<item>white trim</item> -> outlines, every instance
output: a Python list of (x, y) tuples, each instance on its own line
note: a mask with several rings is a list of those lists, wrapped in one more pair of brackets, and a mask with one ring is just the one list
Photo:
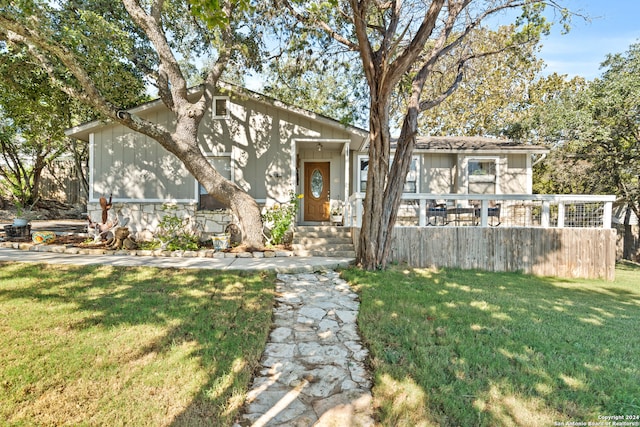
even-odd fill
[(527, 154), (526, 159), (526, 180), (527, 180), (526, 184), (526, 188), (525, 190), (529, 193), (533, 193), (533, 173), (532, 156)]
[[(230, 116), (230, 97), (228, 96), (215, 96), (213, 97), (212, 108), (212, 118), (215, 120), (221, 120), (228, 119)], [(226, 114), (224, 115), (218, 115), (216, 114), (217, 110), (217, 106), (216, 101), (221, 100), (225, 100), (226, 107), (225, 108)]]
[(356, 172), (355, 170), (356, 178), (356, 192), (360, 193), (364, 193), (361, 188), (361, 180), (362, 182), (361, 175), (362, 171), (361, 170), (361, 160), (365, 159), (369, 161), (369, 156), (367, 155), (359, 154), (360, 155), (357, 155)]
[[(199, 203), (197, 199), (136, 199), (116, 198), (112, 198), (112, 203), (172, 203), (195, 204)], [(99, 203), (99, 199), (90, 199), (88, 203)]]
[[(485, 153), (504, 155), (509, 154), (542, 154), (549, 153), (548, 149), (531, 148), (523, 146), (527, 148), (517, 149), (502, 149), (498, 148), (488, 149), (414, 149), (414, 154), (458, 154), (477, 155), (481, 156)], [(396, 152), (392, 148), (391, 153)]]
[[(488, 161), (493, 161), (495, 165), (495, 172), (494, 179), (490, 181), (486, 180), (486, 182), (491, 182), (495, 185), (495, 192), (492, 194), (501, 194), (500, 186), (501, 158), (500, 156), (465, 156), (462, 160), (462, 166), (464, 173), (464, 178), (465, 180), (464, 185), (465, 193), (469, 195), (469, 185), (471, 182), (468, 166), (470, 161), (475, 161), (479, 162)], [(477, 182), (485, 182), (485, 181), (474, 181)]]
[(89, 200), (94, 200), (94, 184), (95, 162), (95, 134), (90, 132), (89, 137), (89, 196)]
[[(405, 192), (403, 186), (403, 194), (416, 194), (420, 193), (420, 185), (422, 178), (422, 156), (417, 154), (413, 154), (411, 160), (412, 164), (414, 160), (417, 161), (416, 170), (416, 174), (417, 174), (415, 183), (416, 185), (416, 192)], [(369, 160), (369, 156), (364, 154), (359, 154), (357, 156), (357, 160), (356, 167), (357, 165), (356, 178), (356, 192), (363, 193), (361, 186), (361, 168), (360, 170), (361, 160), (364, 159)], [(390, 155), (390, 165), (393, 161), (394, 155)], [(404, 185), (407, 181), (405, 180)]]
[(350, 182), (350, 143), (345, 141), (343, 148), (344, 170), (344, 182), (343, 213), (344, 215), (344, 208), (346, 205), (348, 198)]

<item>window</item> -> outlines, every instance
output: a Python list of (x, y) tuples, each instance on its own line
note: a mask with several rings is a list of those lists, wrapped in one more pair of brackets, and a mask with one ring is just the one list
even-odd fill
[[(408, 174), (404, 185), (403, 192), (408, 193), (417, 193), (419, 190), (418, 186), (419, 174), (419, 163), (420, 161), (419, 156), (413, 156)], [(366, 192), (368, 167), (369, 165), (369, 160), (367, 156), (360, 156), (358, 161), (359, 169), (359, 176), (358, 183), (359, 187), (358, 192)], [(393, 161), (393, 156), (390, 160)]]
[(213, 105), (214, 111), (214, 118), (221, 119), (229, 117), (229, 111), (228, 107), (229, 97), (214, 97)]
[(369, 161), (368, 157), (359, 157), (359, 192), (366, 192), (367, 177)]
[(498, 172), (497, 158), (469, 158), (467, 161), (467, 165), (468, 187), (467, 192), (470, 194), (496, 194), (498, 189)]
[(469, 177), (483, 177), (491, 180), (495, 180), (496, 170), (496, 163), (495, 159), (474, 159), (468, 161), (468, 171)]
[[(230, 180), (233, 180), (231, 165), (231, 155), (226, 155), (224, 156), (208, 156), (207, 159), (222, 176)], [(225, 207), (218, 201), (210, 195), (202, 185), (198, 183), (199, 195), (199, 210), (210, 210), (225, 209)]]

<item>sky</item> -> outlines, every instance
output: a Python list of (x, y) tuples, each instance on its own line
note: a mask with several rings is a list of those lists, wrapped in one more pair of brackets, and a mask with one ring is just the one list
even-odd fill
[(552, 34), (542, 40), (542, 49), (539, 55), (546, 63), (545, 74), (556, 72), (560, 74), (566, 74), (570, 77), (581, 76), (590, 81), (603, 73), (599, 66), (606, 58), (607, 54), (625, 53), (630, 45), (636, 42), (640, 42), (640, 0), (559, 0), (562, 4), (572, 11), (588, 16), (589, 22), (577, 16), (573, 18), (570, 33), (561, 36), (561, 26), (554, 26)]
[[(565, 74), (569, 77), (580, 76), (590, 81), (602, 74), (600, 66), (608, 54), (625, 53), (631, 44), (640, 41), (640, 0), (556, 0), (562, 5), (578, 15), (573, 17), (569, 33), (562, 34), (563, 28), (559, 25), (554, 25), (550, 34), (542, 40), (539, 57), (544, 60), (546, 66), (543, 71), (545, 75), (554, 73)], [(263, 83), (259, 76), (250, 76), (246, 82), (247, 88), (259, 91)], [(513, 17), (497, 18), (498, 23), (513, 22)], [(550, 10), (548, 17), (551, 21), (554, 17)], [(506, 18), (505, 22), (499, 21)]]

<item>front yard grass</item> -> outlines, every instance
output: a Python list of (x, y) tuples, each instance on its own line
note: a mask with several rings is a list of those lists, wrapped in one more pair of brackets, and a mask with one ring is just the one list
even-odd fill
[(601, 422), (603, 416), (639, 416), (640, 410), (640, 266), (632, 264), (620, 264), (617, 269), (615, 282), (552, 279), (516, 274), (453, 270), (415, 270), (398, 267), (382, 272), (365, 272), (350, 268), (342, 275), (359, 289), (361, 304), (358, 322), (361, 333), (371, 352), (371, 362), (374, 373), (374, 401), (381, 424), (385, 426), (547, 426), (563, 422)]
[(0, 425), (131, 425), (142, 426), (183, 425), (188, 426), (211, 425), (230, 426), (243, 403), (244, 394), (264, 347), (270, 329), (275, 275), (260, 273), (243, 274), (171, 269), (55, 266), (11, 263), (0, 265), (0, 418)]

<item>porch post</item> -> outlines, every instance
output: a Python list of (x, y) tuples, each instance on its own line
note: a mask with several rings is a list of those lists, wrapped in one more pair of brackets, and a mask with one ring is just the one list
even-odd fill
[(347, 205), (349, 196), (350, 178), (350, 142), (345, 142), (343, 146), (343, 153), (345, 165), (344, 166), (344, 194), (343, 198), (344, 204), (343, 211), (343, 215), (345, 214), (344, 210)]
[(481, 199), (481, 213), (480, 211), (481, 218), (480, 216), (481, 223), (481, 227), (487, 227), (488, 225), (488, 214), (489, 200), (487, 200), (483, 199), (482, 201)]
[(612, 213), (613, 203), (612, 201), (608, 201), (604, 203), (603, 216), (603, 229), (609, 229), (611, 228), (612, 220)]
[(565, 203), (561, 200), (558, 204), (558, 222), (557, 227), (560, 228), (564, 228), (565, 222)]
[(422, 198), (419, 201), (419, 226), (421, 227), (425, 227), (427, 223), (426, 218), (426, 199)]

